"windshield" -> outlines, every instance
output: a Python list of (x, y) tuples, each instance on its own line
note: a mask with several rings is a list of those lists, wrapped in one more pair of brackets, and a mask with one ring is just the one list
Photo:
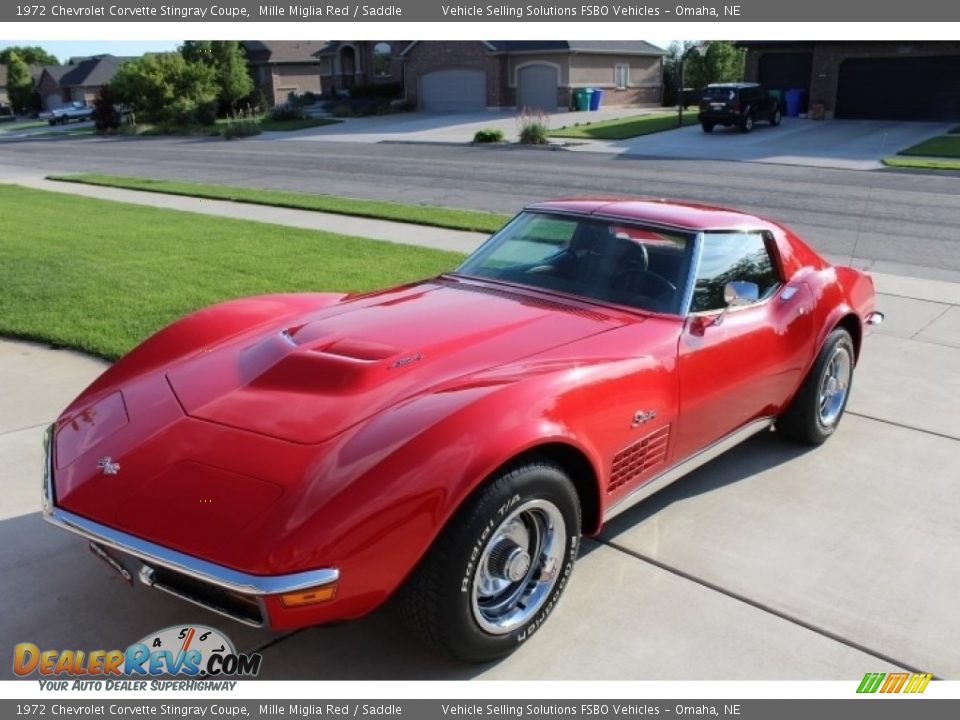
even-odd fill
[(704, 89), (703, 94), (704, 99), (711, 101), (726, 101), (733, 100), (735, 96), (735, 92), (732, 88), (726, 87), (708, 87)]
[(456, 271), (462, 274), (505, 281), (658, 312), (679, 314), (693, 245), (693, 234), (676, 231), (657, 230), (612, 220), (528, 212), (520, 215), (465, 261)]

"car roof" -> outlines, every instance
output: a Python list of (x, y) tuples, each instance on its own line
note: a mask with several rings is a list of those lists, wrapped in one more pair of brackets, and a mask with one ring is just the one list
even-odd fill
[(751, 214), (716, 206), (664, 199), (642, 198), (569, 198), (538, 203), (527, 206), (526, 210), (530, 211), (599, 216), (633, 222), (652, 224), (696, 231), (734, 229), (775, 230), (779, 227), (767, 220)]

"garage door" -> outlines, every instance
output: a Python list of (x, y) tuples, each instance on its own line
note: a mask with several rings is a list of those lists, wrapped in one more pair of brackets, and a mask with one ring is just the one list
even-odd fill
[(932, 57), (907, 57), (856, 59), (848, 59), (842, 62), (840, 68), (836, 113), (837, 118), (908, 120), (956, 120), (960, 115), (960, 56), (936, 56)]
[(527, 108), (552, 112), (557, 110), (558, 86), (559, 79), (557, 68), (550, 65), (537, 64), (529, 65), (519, 69), (517, 80), (517, 108)]
[(451, 69), (427, 73), (421, 76), (421, 109), (434, 112), (470, 112), (486, 109), (486, 74), (483, 70)]
[(63, 100), (61, 95), (57, 94), (51, 94), (45, 97), (43, 103), (45, 109), (49, 111), (63, 107)]

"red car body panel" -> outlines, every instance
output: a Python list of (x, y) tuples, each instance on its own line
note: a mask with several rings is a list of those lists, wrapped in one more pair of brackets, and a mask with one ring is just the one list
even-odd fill
[[(364, 615), (395, 592), (467, 496), (498, 468), (534, 447), (577, 459), (585, 533), (598, 532), (606, 511), (665, 470), (753, 419), (776, 416), (791, 401), (829, 331), (840, 322), (849, 322), (856, 339), (875, 303), (871, 278), (852, 268), (834, 268), (788, 230), (766, 220), (724, 209), (653, 201), (577, 200), (537, 204), (531, 211), (594, 215), (695, 231), (748, 229), (767, 233), (783, 283), (773, 298), (729, 312), (721, 325), (707, 327), (710, 317), (663, 315), (454, 275), (365, 295), (277, 295), (238, 300), (201, 310), (161, 331), (114, 365), (75, 400), (55, 424), (55, 505), (79, 516), (203, 560), (256, 576), (281, 575), (319, 568), (336, 568), (340, 574), (335, 601), (291, 609), (269, 594), (263, 602), (271, 627), (289, 628)], [(111, 476), (97, 466), (105, 456), (119, 460), (122, 470)], [(641, 409), (653, 419), (628, 422)]]

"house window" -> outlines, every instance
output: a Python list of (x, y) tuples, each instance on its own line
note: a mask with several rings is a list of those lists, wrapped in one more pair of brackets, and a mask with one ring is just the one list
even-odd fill
[(388, 77), (392, 75), (392, 51), (391, 46), (387, 43), (377, 43), (373, 49), (373, 68), (375, 77)]
[(629, 66), (625, 64), (616, 64), (614, 70), (614, 84), (617, 89), (626, 89), (629, 82)]

